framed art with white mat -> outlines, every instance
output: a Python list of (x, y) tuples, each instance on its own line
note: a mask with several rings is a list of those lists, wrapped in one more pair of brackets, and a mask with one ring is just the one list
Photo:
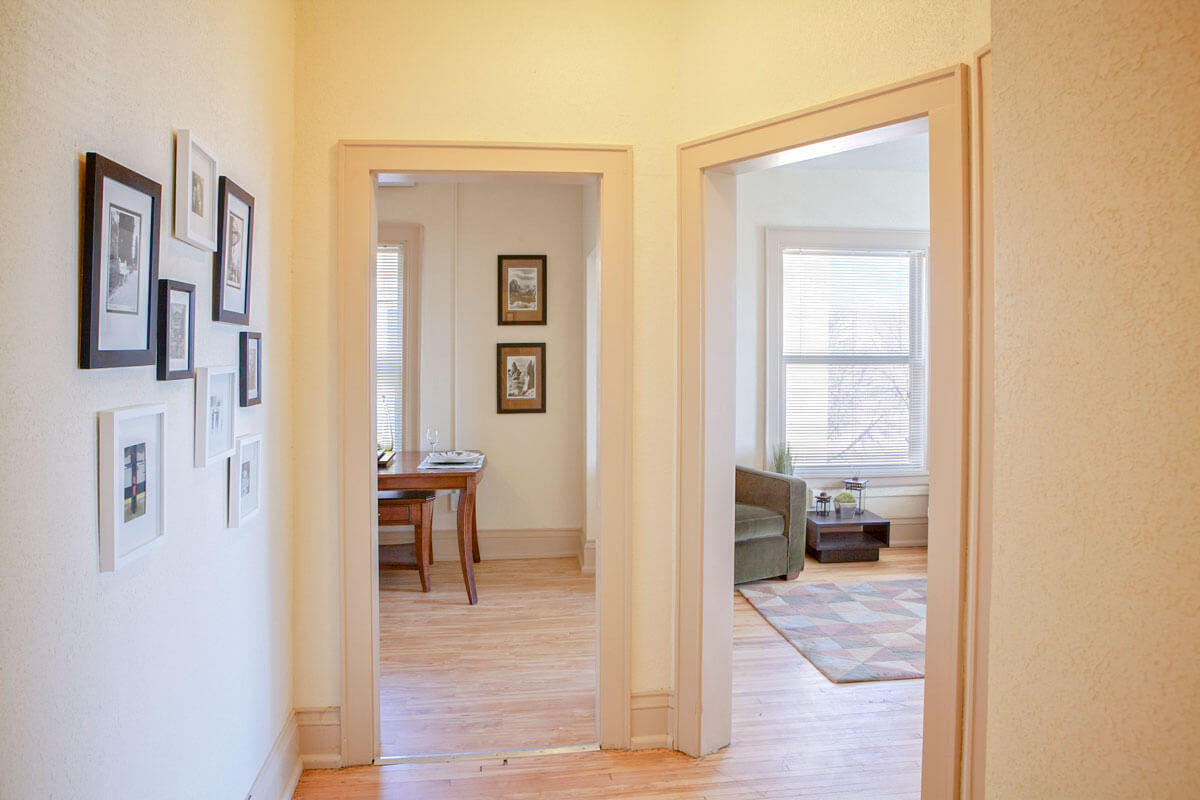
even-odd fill
[(184, 379), (194, 377), (195, 291), (194, 285), (161, 278), (159, 285), (158, 358), (157, 378), (161, 381)]
[(237, 403), (237, 367), (233, 366), (202, 367), (196, 370), (195, 393), (195, 466), (201, 468), (233, 455), (235, 447), (234, 428), (234, 416)]
[(261, 486), (263, 447), (263, 438), (261, 433), (237, 437), (234, 456), (229, 463), (229, 492), (228, 527), (237, 528), (256, 515), (261, 509)]
[(262, 400), (261, 373), (262, 361), (262, 332), (242, 332), (239, 337), (240, 372), (239, 391), (239, 403), (241, 407), (246, 407), (261, 404)]
[(226, 176), (220, 176), (218, 198), (218, 246), (214, 256), (213, 293), (213, 320), (243, 325), (249, 325), (252, 249), (254, 218), (254, 198)]
[(114, 572), (128, 562), (146, 553), (165, 537), (166, 531), (165, 477), (166, 473), (166, 404), (152, 404), (99, 412), (98, 474), (100, 568), (102, 572)]
[(218, 170), (216, 157), (188, 130), (176, 131), (176, 162), (174, 196), (174, 236), (209, 253), (217, 248), (217, 204)]

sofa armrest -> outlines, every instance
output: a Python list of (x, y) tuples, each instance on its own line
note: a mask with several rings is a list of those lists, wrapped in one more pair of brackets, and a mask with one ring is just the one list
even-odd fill
[(807, 484), (803, 479), (737, 465), (735, 479), (735, 502), (764, 507), (783, 515), (785, 524), (784, 532), (789, 541), (789, 574), (803, 570), (806, 529), (807, 499)]

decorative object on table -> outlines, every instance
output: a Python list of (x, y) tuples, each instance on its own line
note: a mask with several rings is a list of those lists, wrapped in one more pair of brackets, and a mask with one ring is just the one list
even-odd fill
[(218, 206), (218, 245), (214, 257), (213, 294), (213, 320), (243, 325), (249, 325), (252, 248), (254, 217), (254, 198), (226, 176), (221, 176), (219, 181)]
[(261, 509), (261, 483), (263, 450), (261, 433), (237, 437), (233, 457), (229, 462), (228, 485), (228, 528), (237, 528), (257, 514)]
[(845, 491), (849, 492), (855, 496), (857, 512), (861, 514), (865, 509), (864, 503), (865, 491), (865, 487), (869, 481), (856, 476), (851, 478), (842, 480)]
[(821, 516), (828, 516), (830, 504), (832, 498), (828, 493), (821, 491), (815, 495), (814, 500), (816, 513)]
[(847, 491), (843, 491), (834, 496), (834, 500), (835, 508), (839, 516), (851, 515), (855, 513), (856, 507), (856, 499), (854, 495)]
[(425, 432), (425, 436), (429, 451), (436, 452), (440, 439), (440, 432), (438, 428), (434, 427), (428, 427)]
[(164, 382), (194, 377), (195, 285), (161, 278), (158, 283), (157, 379)]
[(234, 426), (234, 411), (237, 401), (237, 366), (219, 366), (197, 368), (195, 386), (195, 467), (204, 467), (233, 454), (235, 449)]
[(926, 578), (886, 581), (804, 584), (767, 581), (742, 585), (738, 590), (778, 632), (831, 681), (838, 683), (924, 678), (925, 656)]
[(99, 522), (100, 568), (102, 572), (113, 572), (129, 561), (144, 554), (163, 538), (166, 532), (165, 487), (167, 433), (165, 403), (130, 407), (99, 413)]
[(377, 445), (377, 465), (380, 467), (386, 467), (390, 465), (394, 459), (396, 454), (394, 449), (384, 450), (381, 446)]
[(82, 369), (150, 365), (156, 363), (156, 343), (161, 185), (92, 151), (86, 154), (80, 289), (80, 340), (79, 365)]
[(483, 465), (484, 455), (478, 451), (454, 450), (452, 451), (437, 451), (428, 453), (417, 468), (421, 470), (445, 470), (456, 471), (476, 469)]
[(239, 339), (240, 369), (239, 392), (239, 405), (244, 408), (262, 403), (262, 394), (261, 379), (262, 355), (261, 332), (241, 332)]
[(497, 413), (546, 413), (545, 343), (497, 343)]
[(216, 157), (188, 130), (176, 131), (176, 158), (174, 197), (174, 236), (207, 252), (215, 251), (217, 244), (217, 223), (218, 213), (217, 202), (218, 170)]
[(498, 260), (498, 325), (545, 325), (547, 321), (547, 310), (546, 255), (499, 255)]
[(780, 474), (787, 475), (793, 474), (792, 456), (790, 449), (790, 445), (786, 443), (776, 445), (773, 451), (772, 466), (772, 471)]

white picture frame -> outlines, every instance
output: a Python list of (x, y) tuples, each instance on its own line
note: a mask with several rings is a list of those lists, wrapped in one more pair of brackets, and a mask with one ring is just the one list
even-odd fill
[(167, 437), (165, 404), (150, 404), (99, 412), (98, 483), (100, 571), (115, 572), (129, 562), (142, 556), (162, 541), (166, 534), (166, 464)]
[(218, 162), (211, 150), (205, 146), (188, 130), (178, 130), (176, 134), (176, 143), (174, 199), (174, 233), (175, 237), (205, 251), (214, 252), (217, 246), (218, 198)]
[(263, 473), (262, 464), (264, 456), (263, 439), (261, 433), (238, 437), (236, 441), (235, 452), (229, 463), (228, 482), (228, 528), (238, 528), (259, 513), (262, 503), (261, 477)]
[(196, 369), (195, 388), (195, 467), (202, 468), (233, 455), (235, 448), (235, 411), (238, 401), (238, 368), (231, 366), (204, 367)]

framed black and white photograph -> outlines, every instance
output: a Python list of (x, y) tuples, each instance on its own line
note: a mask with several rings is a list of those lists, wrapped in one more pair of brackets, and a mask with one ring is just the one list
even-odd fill
[(499, 255), (498, 260), (498, 325), (545, 325), (547, 320), (547, 294), (546, 271), (547, 256), (543, 255)]
[(195, 466), (201, 468), (233, 455), (235, 442), (234, 431), (234, 417), (237, 400), (237, 367), (233, 366), (200, 367), (196, 370), (195, 393)]
[(236, 441), (235, 452), (229, 463), (229, 489), (228, 528), (238, 528), (258, 513), (261, 507), (261, 484), (263, 451), (261, 434), (239, 436)]
[(98, 463), (100, 569), (104, 572), (112, 572), (145, 553), (162, 540), (166, 532), (165, 476), (166, 472), (166, 404), (129, 407), (100, 413)]
[(158, 363), (157, 376), (160, 381), (178, 380), (194, 377), (195, 285), (162, 278), (159, 282), (159, 313), (157, 349), (158, 353)]
[(219, 178), (218, 201), (218, 244), (214, 259), (213, 294), (213, 320), (243, 325), (249, 325), (254, 198), (225, 175)]
[(241, 332), (240, 337), (240, 366), (239, 401), (241, 408), (260, 404), (262, 400), (261, 373), (262, 361), (262, 334), (258, 332)]
[(503, 343), (497, 345), (497, 413), (544, 413), (546, 409), (545, 343)]
[(174, 226), (174, 236), (205, 251), (216, 250), (218, 213), (217, 202), (218, 176), (217, 158), (188, 130), (176, 131), (175, 179), (174, 194), (175, 203)]
[(80, 342), (79, 365), (83, 369), (149, 365), (156, 362), (157, 285), (161, 185), (96, 153), (85, 154), (85, 187), (80, 289)]

